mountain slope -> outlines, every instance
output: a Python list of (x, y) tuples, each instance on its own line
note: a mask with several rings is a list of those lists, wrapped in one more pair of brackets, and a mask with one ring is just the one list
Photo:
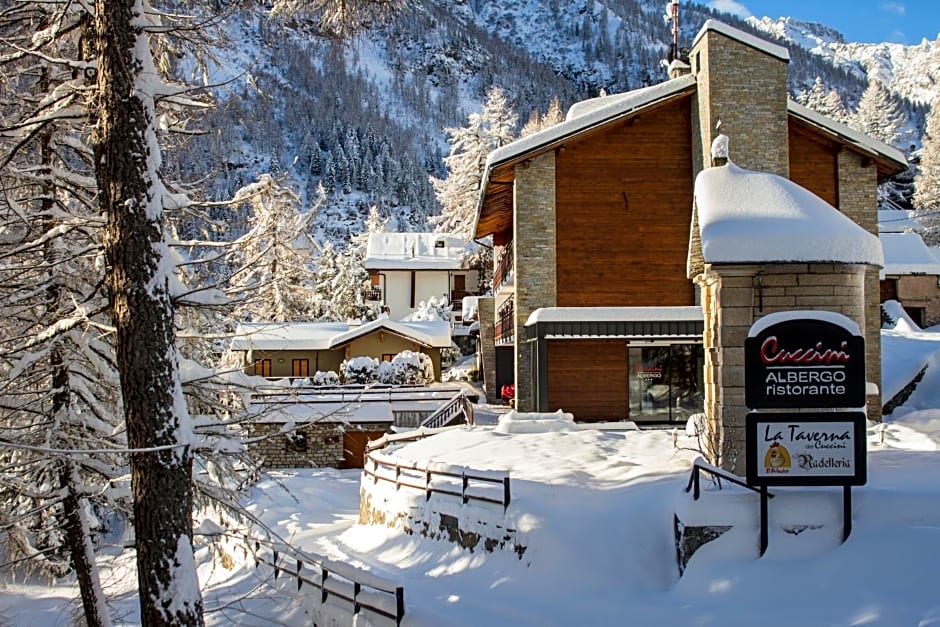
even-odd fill
[[(311, 207), (319, 185), (324, 185), (328, 200), (315, 221), (319, 241), (334, 241), (341, 249), (352, 235), (361, 231), (369, 206), (376, 205), (393, 230), (427, 230), (427, 218), (440, 212), (427, 176), (444, 176), (442, 159), (448, 152), (445, 128), (465, 125), (468, 113), (478, 111), (488, 89), (494, 85), (504, 88), (522, 124), (534, 110), (544, 111), (553, 97), (559, 97), (563, 107), (603, 91), (613, 93), (663, 81), (666, 77), (662, 62), (672, 41), (669, 27), (662, 18), (662, 2), (655, 0), (452, 0), (434, 3), (420, 1), (396, 19), (343, 45), (316, 35), (309, 27), (271, 21), (263, 5), (246, 5), (225, 22), (233, 46), (220, 52), (221, 63), (211, 81), (227, 83), (214, 90), (220, 106), (203, 124), (213, 132), (193, 139), (185, 151), (170, 158), (183, 179), (208, 181), (197, 193), (214, 200), (231, 197), (234, 191), (266, 172), (287, 177), (300, 192), (305, 207)], [(940, 81), (939, 45), (927, 42), (915, 47), (847, 43), (834, 29), (789, 20), (744, 22), (696, 4), (682, 4), (680, 45), (687, 47), (705, 19), (718, 18), (740, 28), (783, 38), (791, 48), (790, 85), (792, 96), (812, 86), (816, 75), (854, 106), (866, 84), (869, 70), (900, 94), (923, 100)], [(235, 217), (225, 226), (232, 234), (243, 230), (243, 217)]]

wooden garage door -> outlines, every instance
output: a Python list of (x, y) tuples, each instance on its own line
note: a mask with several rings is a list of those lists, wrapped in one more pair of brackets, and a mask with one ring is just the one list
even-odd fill
[(582, 422), (618, 420), (626, 420), (628, 415), (627, 380), (628, 375), (626, 343), (622, 340), (561, 340), (548, 342), (548, 402), (551, 412), (560, 409), (574, 414), (576, 420)]
[(343, 444), (344, 458), (342, 468), (363, 468), (364, 466), (366, 443), (381, 437), (386, 433), (383, 431), (376, 432), (356, 431), (345, 431), (343, 438)]

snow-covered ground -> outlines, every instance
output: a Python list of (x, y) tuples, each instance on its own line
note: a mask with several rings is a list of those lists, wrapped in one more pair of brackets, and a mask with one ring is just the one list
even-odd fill
[[(842, 544), (841, 488), (778, 488), (770, 506), (770, 538), (766, 555), (758, 557), (757, 498), (742, 489), (716, 491), (707, 481), (703, 499), (694, 503), (684, 489), (698, 442), (682, 430), (584, 430), (559, 420), (526, 423), (499, 418), (504, 409), (485, 405), (477, 411), (478, 424), (391, 449), (404, 459), (428, 459), (485, 470), (508, 470), (512, 478), (512, 503), (504, 514), (501, 506), (475, 505), (476, 513), (515, 530), (526, 549), (521, 558), (511, 551), (469, 551), (452, 544), (382, 527), (357, 525), (360, 472), (329, 469), (281, 471), (264, 477), (246, 497), (249, 509), (291, 543), (326, 558), (358, 566), (405, 585), (406, 626), (551, 625), (940, 625), (940, 608), (936, 570), (940, 556), (940, 383), (932, 379), (934, 365), (914, 394), (882, 424), (869, 428), (869, 483), (853, 490), (853, 532)], [(239, 551), (213, 554), (204, 547), (198, 554), (209, 625), (310, 625), (300, 599), (315, 593), (282, 576), (273, 585), (270, 568), (257, 567)], [(71, 624), (77, 605), (72, 584), (7, 583), (0, 592), (0, 624), (46, 627)], [(940, 330), (921, 331), (902, 323), (883, 334), (886, 379), (935, 363), (940, 345)], [(735, 524), (732, 530), (696, 552), (680, 579), (673, 540), (673, 513), (685, 520), (719, 519)], [(137, 622), (130, 555), (117, 559), (102, 553), (103, 582), (111, 597), (114, 623), (131, 625)]]

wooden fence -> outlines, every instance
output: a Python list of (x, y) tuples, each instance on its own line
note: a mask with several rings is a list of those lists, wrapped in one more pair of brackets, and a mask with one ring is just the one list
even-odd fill
[(373, 482), (384, 481), (394, 483), (397, 490), (403, 487), (423, 491), (427, 501), (434, 493), (459, 497), (464, 504), (474, 500), (502, 505), (505, 511), (511, 501), (510, 478), (509, 473), (500, 471), (491, 472), (465, 468), (432, 462), (417, 463), (393, 460), (390, 456), (383, 456), (374, 451), (368, 451), (363, 471), (364, 475), (372, 478)]
[(332, 600), (331, 606), (349, 612), (351, 625), (356, 615), (367, 614), (371, 618), (378, 616), (385, 617), (399, 627), (405, 614), (404, 589), (401, 584), (344, 564), (314, 557), (285, 545), (265, 545), (256, 540), (253, 546), (244, 547), (253, 554), (256, 568), (263, 564), (272, 568), (275, 580), (282, 574), (296, 580), (298, 592), (306, 585), (319, 592), (318, 603), (322, 607)]

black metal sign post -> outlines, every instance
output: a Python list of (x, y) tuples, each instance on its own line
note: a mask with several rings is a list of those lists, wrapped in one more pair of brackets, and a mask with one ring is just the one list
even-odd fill
[(769, 314), (752, 325), (745, 343), (745, 404), (752, 410), (747, 416), (745, 425), (747, 485), (760, 487), (760, 555), (764, 556), (768, 543), (768, 486), (843, 486), (843, 543), (852, 531), (851, 485), (865, 485), (867, 478), (866, 416), (863, 411), (838, 409), (865, 407), (865, 357), (864, 340), (857, 325), (845, 316), (831, 312), (801, 311)]
[(851, 486), (846, 484), (843, 488), (843, 530), (842, 541), (845, 542), (852, 531), (852, 518), (851, 513), (852, 509), (851, 500)]
[(767, 549), (769, 532), (768, 527), (768, 490), (766, 485), (760, 485), (760, 543), (759, 553), (762, 557)]
[(764, 555), (768, 540), (768, 486), (843, 486), (843, 543), (851, 532), (851, 485), (865, 485), (867, 478), (866, 418), (862, 411), (805, 414), (795, 413), (770, 413), (750, 412), (746, 418), (747, 484), (760, 487), (760, 554)]

